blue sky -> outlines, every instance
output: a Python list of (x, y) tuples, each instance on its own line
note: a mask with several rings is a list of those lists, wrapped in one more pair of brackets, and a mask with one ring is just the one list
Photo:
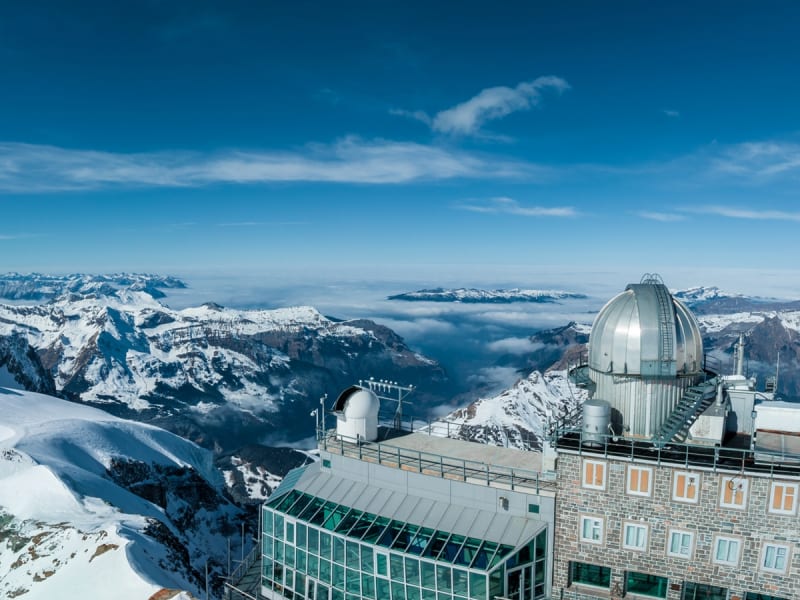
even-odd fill
[(264, 276), (304, 278), (397, 277), (432, 284), (539, 285), (575, 271), (624, 283), (654, 269), (681, 285), (722, 283), (743, 290), (737, 273), (770, 273), (789, 287), (798, 286), (800, 132), (800, 5), (793, 2), (608, 3), (590, 2), (425, 3), (419, 2), (75, 2), (3, 3), (0, 7), (0, 254), (4, 271), (158, 271), (182, 275), (255, 271)]

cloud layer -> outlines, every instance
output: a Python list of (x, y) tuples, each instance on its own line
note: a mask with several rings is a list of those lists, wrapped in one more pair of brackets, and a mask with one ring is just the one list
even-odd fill
[(485, 202), (468, 202), (455, 205), (455, 208), (471, 212), (482, 213), (499, 213), (530, 217), (575, 217), (579, 215), (578, 211), (574, 207), (568, 206), (547, 207), (537, 206), (525, 206), (521, 205), (516, 201), (507, 197), (497, 197)]
[(176, 151), (151, 153), (126, 154), (0, 141), (0, 191), (23, 193), (94, 189), (115, 186), (191, 187), (220, 183), (243, 184), (278, 182), (319, 182), (373, 184), (392, 184), (428, 180), (443, 180), (461, 178), (507, 179), (539, 176), (544, 169), (531, 163), (431, 145), (385, 140), (365, 140), (355, 137), (348, 137), (330, 145), (315, 144), (295, 152), (279, 151), (252, 152), (230, 151), (209, 155)]

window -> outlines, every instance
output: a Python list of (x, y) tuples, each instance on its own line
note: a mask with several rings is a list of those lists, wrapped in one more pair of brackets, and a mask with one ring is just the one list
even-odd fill
[(667, 594), (667, 586), (668, 582), (667, 578), (653, 575), (634, 572), (626, 572), (625, 587), (626, 594), (636, 594), (649, 596), (657, 598), (666, 598)]
[(589, 516), (581, 516), (580, 531), (580, 540), (586, 542), (601, 544), (603, 543), (603, 519), (601, 518)]
[(699, 498), (700, 475), (696, 473), (686, 472), (679, 471), (674, 474), (673, 483), (673, 500), (681, 502), (697, 503)]
[(680, 558), (691, 558), (693, 548), (694, 536), (692, 532), (677, 530), (670, 530), (668, 540), (667, 555)]
[(703, 584), (685, 581), (683, 587), (683, 593), (682, 600), (727, 600), (728, 596), (728, 590), (724, 588)]
[(794, 515), (797, 509), (798, 483), (779, 482), (777, 481), (772, 483), (769, 510), (771, 513)]
[(611, 579), (611, 569), (608, 567), (577, 562), (570, 562), (570, 584), (590, 585), (600, 587), (609, 588)]
[(765, 543), (762, 551), (761, 568), (763, 571), (781, 574), (786, 573), (789, 560), (789, 546), (781, 544)]
[(739, 561), (739, 557), (741, 546), (741, 540), (737, 538), (726, 537), (722, 536), (716, 536), (714, 542), (714, 548), (712, 558), (714, 563), (732, 566), (737, 566)]
[(643, 496), (651, 496), (651, 485), (653, 472), (652, 468), (635, 466), (630, 465), (627, 470), (626, 491), (629, 495)]
[(747, 592), (745, 596), (745, 600), (788, 600), (788, 599), (781, 597), (766, 594), (750, 592)]
[(748, 487), (748, 481), (744, 478), (736, 475), (732, 477), (722, 477), (721, 482), (720, 507), (742, 509), (746, 508), (746, 502)]
[(646, 525), (638, 523), (633, 523), (629, 522), (624, 524), (622, 546), (626, 549), (640, 551), (645, 551), (647, 547), (647, 537), (648, 529)]
[(584, 488), (604, 490), (606, 486), (606, 463), (601, 461), (591, 460), (586, 459), (583, 463), (583, 470), (582, 485)]

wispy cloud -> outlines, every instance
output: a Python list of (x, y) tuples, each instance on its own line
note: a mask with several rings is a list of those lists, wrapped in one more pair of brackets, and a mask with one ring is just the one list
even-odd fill
[(259, 152), (229, 151), (210, 155), (184, 152), (167, 152), (127, 154), (8, 142), (0, 143), (0, 190), (22, 193), (93, 189), (116, 186), (192, 187), (214, 184), (251, 184), (275, 182), (319, 182), (373, 184), (394, 184), (428, 180), (467, 178), (503, 179), (541, 176), (547, 169), (523, 161), (424, 144), (377, 139), (367, 140), (355, 137), (347, 137), (333, 144), (314, 144), (297, 151), (271, 151)]
[(758, 141), (738, 144), (721, 149), (717, 155), (712, 158), (711, 167), (713, 172), (724, 175), (729, 175), (767, 179), (782, 175), (795, 175), (800, 173), (800, 144), (786, 141)]
[(679, 118), (681, 115), (679, 111), (678, 110), (670, 109), (663, 109), (661, 112), (666, 116), (672, 118)]
[(42, 237), (41, 234), (25, 233), (18, 233), (14, 234), (0, 234), (0, 241), (8, 241), (13, 240), (28, 239), (33, 238)]
[(549, 90), (560, 94), (569, 89), (569, 85), (564, 79), (553, 76), (543, 76), (530, 81), (520, 83), (514, 87), (500, 86), (485, 88), (471, 98), (450, 108), (439, 112), (432, 117), (420, 110), (412, 111), (393, 108), (392, 114), (408, 117), (426, 123), (434, 132), (452, 135), (480, 135), (482, 126), (489, 121), (499, 119), (517, 111), (527, 110), (540, 104), (543, 91)]
[(501, 213), (529, 217), (575, 217), (579, 215), (578, 211), (574, 207), (568, 206), (549, 207), (537, 206), (526, 206), (519, 204), (516, 200), (505, 197), (498, 197), (482, 202), (477, 201), (461, 203), (454, 205), (456, 209), (479, 213)]
[(686, 219), (686, 216), (681, 214), (675, 213), (656, 212), (648, 211), (641, 211), (636, 214), (640, 217), (646, 219), (663, 222), (671, 222), (682, 221)]
[(280, 222), (272, 221), (245, 221), (241, 222), (234, 222), (218, 223), (218, 227), (240, 227), (244, 228), (251, 227), (284, 226), (306, 226), (310, 223), (299, 221), (284, 221)]
[(771, 210), (713, 205), (688, 208), (685, 211), (700, 214), (705, 214), (737, 219), (754, 220), (800, 221), (800, 212), (794, 211)]

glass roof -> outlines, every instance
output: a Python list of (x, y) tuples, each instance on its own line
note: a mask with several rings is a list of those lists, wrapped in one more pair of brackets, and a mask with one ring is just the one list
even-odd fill
[(297, 490), (292, 491), (277, 498), (270, 498), (265, 505), (274, 510), (346, 536), (390, 549), (470, 568), (488, 571), (498, 565), (515, 550), (512, 546), (418, 526), (401, 521), (391, 519), (323, 500)]

